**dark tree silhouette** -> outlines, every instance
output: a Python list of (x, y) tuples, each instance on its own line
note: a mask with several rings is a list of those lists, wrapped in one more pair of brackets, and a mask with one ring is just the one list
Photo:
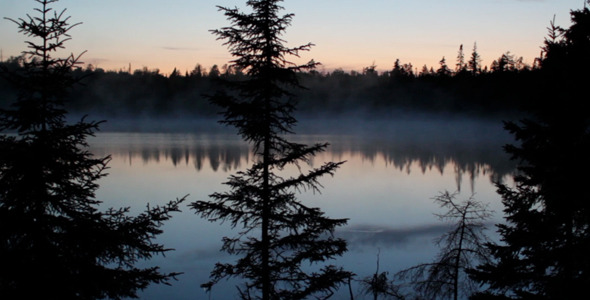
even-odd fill
[(439, 61), (440, 67), (437, 69), (436, 74), (443, 77), (450, 76), (452, 72), (451, 71), (446, 63), (446, 60), (444, 56), (443, 56), (441, 60)]
[[(341, 163), (330, 162), (306, 172), (302, 168), (319, 152), (327, 148), (327, 143), (310, 146), (289, 142), (285, 135), (291, 133), (296, 120), (292, 116), (295, 101), (287, 89), (299, 86), (296, 72), (313, 68), (317, 64), (312, 61), (304, 65), (296, 65), (287, 61), (287, 57), (309, 50), (311, 43), (291, 49), (285, 46), (281, 36), (290, 24), (293, 14), (279, 15), (281, 0), (251, 0), (246, 3), (252, 9), (252, 13), (243, 13), (237, 9), (219, 7), (231, 22), (232, 26), (213, 31), (228, 47), (233, 57), (232, 65), (249, 76), (245, 81), (228, 83), (236, 92), (232, 94), (221, 92), (212, 97), (212, 101), (225, 109), (223, 123), (237, 127), (240, 135), (253, 146), (256, 161), (249, 169), (231, 176), (226, 184), (231, 188), (229, 192), (211, 194), (212, 201), (196, 201), (191, 205), (199, 215), (212, 221), (229, 221), (233, 227), (243, 228), (236, 237), (224, 237), (222, 249), (228, 253), (241, 256), (235, 263), (217, 264), (211, 275), (212, 280), (207, 287), (226, 277), (240, 277), (246, 280), (245, 285), (239, 291), (242, 299), (301, 299), (313, 296), (320, 299), (329, 297), (337, 286), (349, 278), (352, 274), (332, 265), (324, 265), (326, 261), (340, 255), (346, 251), (346, 242), (333, 236), (334, 229), (346, 223), (346, 219), (329, 219), (320, 209), (309, 207), (296, 200), (295, 191), (302, 190), (319, 191), (318, 178), (324, 175), (332, 175)], [(301, 268), (305, 262), (323, 265), (315, 271), (307, 272)], [(286, 168), (299, 172), (299, 176), (283, 177), (278, 173)]]
[(467, 200), (457, 203), (455, 193), (443, 192), (434, 199), (443, 208), (448, 210), (443, 214), (437, 214), (439, 219), (452, 222), (452, 229), (437, 240), (437, 245), (442, 248), (436, 260), (431, 263), (421, 264), (399, 272), (395, 276), (404, 279), (409, 279), (418, 293), (427, 299), (459, 299), (460, 295), (468, 296), (476, 290), (475, 283), (467, 277), (465, 271), (474, 267), (479, 263), (486, 262), (489, 254), (485, 244), (489, 241), (484, 232), (486, 228), (484, 222), (492, 216), (487, 206), (475, 200), (471, 197)]
[(18, 98), (11, 108), (0, 111), (0, 231), (0, 295), (6, 299), (84, 299), (136, 297), (137, 291), (152, 283), (166, 283), (177, 274), (162, 274), (157, 267), (139, 268), (134, 265), (138, 262), (169, 250), (154, 242), (154, 238), (162, 232), (160, 227), (178, 207), (181, 200), (172, 201), (163, 207), (148, 208), (145, 212), (135, 217), (127, 216), (128, 209), (109, 209), (101, 212), (98, 207), (101, 202), (95, 199), (96, 181), (103, 177), (109, 157), (95, 158), (87, 149), (86, 138), (98, 129), (100, 122), (88, 122), (84, 119), (74, 124), (67, 124), (63, 100), (69, 89), (78, 80), (71, 76), (71, 69), (77, 65), (79, 57), (71, 55), (65, 58), (51, 57), (54, 52), (65, 47), (64, 43), (70, 39), (68, 32), (80, 23), (70, 25), (64, 10), (58, 13), (49, 6), (58, 0), (36, 0), (40, 7), (35, 9), (38, 15), (11, 21), (17, 24), (22, 33), (33, 40), (27, 42), (28, 48), (21, 72), (2, 70), (2, 75), (16, 85), (19, 92)]
[(374, 274), (366, 277), (360, 280), (361, 285), (362, 293), (366, 295), (372, 295), (374, 300), (376, 300), (381, 296), (394, 299), (403, 300), (406, 298), (400, 293), (399, 288), (393, 281), (388, 278), (388, 272), (383, 272), (379, 273), (380, 258), (379, 257), (379, 252), (377, 255), (377, 261), (376, 270)]
[(465, 57), (463, 48), (463, 44), (461, 44), (458, 51), (457, 57), (457, 61), (455, 71), (457, 73), (461, 73), (466, 70)]
[(489, 263), (481, 265), (473, 273), (473, 277), (489, 287), (488, 291), (479, 295), (477, 299), (577, 299), (582, 295), (586, 295), (590, 280), (590, 195), (587, 186), (588, 176), (580, 171), (590, 168), (590, 118), (587, 112), (587, 100), (582, 98), (587, 94), (588, 73), (575, 71), (581, 69), (587, 70), (590, 59), (590, 10), (585, 9), (571, 12), (573, 25), (566, 30), (551, 24), (550, 35), (545, 44), (545, 58), (541, 63), (542, 68), (536, 95), (529, 107), (532, 116), (518, 123), (508, 122), (505, 127), (517, 138), (519, 145), (507, 145), (504, 149), (519, 161), (519, 174), (515, 177), (516, 187), (498, 184), (498, 190), (503, 200), (506, 222), (497, 226), (503, 243), (489, 245), (494, 259)]
[(494, 72), (502, 72), (513, 71), (517, 70), (516, 65), (517, 63), (513, 54), (512, 54), (508, 51), (500, 56), (498, 59), (493, 61), (491, 65), (491, 70)]
[(473, 49), (470, 60), (468, 61), (468, 65), (467, 67), (470, 72), (474, 75), (476, 75), (481, 72), (481, 58), (478, 52), (477, 51), (477, 45), (478, 44), (474, 43)]

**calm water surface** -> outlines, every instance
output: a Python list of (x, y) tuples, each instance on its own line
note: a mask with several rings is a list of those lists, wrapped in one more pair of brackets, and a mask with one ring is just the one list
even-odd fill
[[(315, 157), (315, 167), (326, 161), (347, 161), (333, 176), (321, 179), (324, 188), (320, 194), (301, 193), (298, 198), (307, 204), (320, 207), (332, 218), (348, 218), (350, 222), (337, 233), (349, 241), (349, 251), (335, 263), (343, 266), (362, 278), (375, 272), (377, 252), (380, 252), (380, 271), (388, 271), (392, 274), (401, 269), (433, 259), (436, 249), (432, 242), (435, 237), (446, 231), (448, 225), (437, 220), (433, 213), (441, 212), (432, 198), (442, 191), (460, 191), (458, 199), (465, 199), (473, 194), (476, 199), (489, 204), (496, 212), (490, 224), (501, 221), (501, 204), (492, 182), (496, 180), (509, 180), (514, 167), (500, 148), (510, 140), (499, 123), (462, 120), (440, 121), (406, 121), (388, 125), (364, 123), (345, 133), (338, 129), (338, 124), (323, 128), (322, 133), (296, 135), (291, 138), (304, 143), (330, 142), (328, 151)], [(92, 152), (98, 156), (111, 155), (109, 175), (101, 180), (97, 198), (104, 201), (104, 207), (130, 207), (133, 213), (139, 213), (149, 203), (151, 207), (188, 194), (187, 203), (198, 200), (207, 200), (210, 193), (226, 190), (223, 184), (228, 176), (251, 165), (254, 160), (248, 145), (234, 134), (193, 129), (189, 132), (179, 133), (111, 132), (101, 133), (90, 141)], [(158, 240), (167, 247), (176, 249), (163, 257), (156, 257), (144, 265), (160, 265), (165, 272), (184, 272), (172, 286), (151, 286), (141, 294), (142, 299), (208, 299), (208, 295), (198, 286), (206, 281), (215, 262), (233, 259), (219, 251), (222, 236), (232, 236), (233, 232), (227, 224), (209, 223), (184, 206), (183, 212), (175, 214), (173, 218), (164, 228), (165, 232)], [(233, 299), (235, 294), (234, 281), (214, 287), (211, 299)], [(353, 290), (358, 293), (358, 286), (354, 283)], [(361, 295), (355, 295), (355, 299), (363, 299)]]

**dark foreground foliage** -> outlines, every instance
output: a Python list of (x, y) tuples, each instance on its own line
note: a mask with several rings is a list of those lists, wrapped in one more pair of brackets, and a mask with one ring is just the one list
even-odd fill
[(77, 82), (71, 71), (79, 62), (79, 57), (53, 58), (52, 53), (64, 47), (64, 43), (70, 39), (68, 32), (78, 24), (71, 25), (65, 11), (57, 12), (49, 7), (57, 0), (37, 0), (39, 7), (35, 9), (37, 15), (13, 21), (24, 35), (34, 40), (29, 42), (22, 68), (17, 70), (2, 69), (2, 75), (10, 81), (18, 92), (17, 98), (11, 107), (0, 111), (0, 232), (0, 294), (3, 299), (84, 299), (136, 297), (138, 291), (153, 283), (166, 283), (178, 274), (161, 272), (158, 267), (138, 268), (136, 263), (169, 250), (154, 241), (155, 237), (162, 233), (161, 227), (183, 200), (170, 201), (166, 206), (149, 208), (138, 216), (129, 216), (127, 208), (99, 210), (100, 201), (94, 198), (98, 180), (104, 176), (110, 157), (96, 158), (88, 150), (87, 138), (97, 130), (100, 122), (90, 122), (83, 119), (73, 124), (67, 124), (64, 100), (71, 86)]
[(590, 192), (587, 187), (588, 177), (584, 170), (590, 169), (590, 115), (588, 111), (587, 83), (589, 78), (586, 71), (590, 66), (590, 9), (571, 11), (572, 25), (566, 30), (552, 24), (544, 49), (546, 56), (542, 63), (542, 79), (534, 92), (535, 97), (528, 108), (534, 117), (525, 119), (518, 123), (506, 122), (506, 127), (520, 143), (506, 146), (506, 151), (519, 161), (519, 174), (515, 177), (516, 187), (498, 183), (498, 191), (505, 205), (506, 223), (497, 226), (503, 243), (490, 245), (493, 261), (480, 266), (471, 273), (473, 277), (489, 288), (487, 292), (476, 295), (473, 299), (577, 299), (586, 295), (590, 279)]

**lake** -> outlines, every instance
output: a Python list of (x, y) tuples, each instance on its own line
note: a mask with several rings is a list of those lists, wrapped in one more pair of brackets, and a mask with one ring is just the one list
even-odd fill
[[(320, 122), (301, 122), (301, 133), (289, 138), (304, 143), (327, 142), (331, 144), (327, 151), (313, 158), (315, 167), (326, 161), (347, 161), (332, 177), (325, 177), (320, 181), (324, 187), (320, 194), (302, 193), (297, 198), (309, 205), (319, 207), (331, 218), (349, 218), (348, 225), (339, 229), (337, 233), (348, 240), (350, 250), (340, 259), (334, 262), (357, 274), (357, 280), (375, 273), (378, 252), (380, 260), (379, 270), (393, 273), (418, 263), (432, 261), (437, 251), (432, 240), (446, 231), (449, 225), (438, 220), (434, 213), (442, 212), (432, 199), (442, 191), (459, 192), (458, 201), (473, 196), (477, 200), (488, 204), (495, 213), (489, 228), (502, 220), (502, 207), (493, 183), (498, 180), (509, 181), (515, 165), (502, 150), (502, 146), (511, 141), (509, 134), (504, 131), (501, 122), (450, 118), (436, 119), (404, 119), (387, 122), (333, 120)], [(230, 130), (214, 130), (214, 121), (212, 126), (192, 125), (171, 131), (165, 124), (151, 124), (150, 129), (125, 132), (107, 130), (90, 139), (91, 151), (98, 156), (111, 155), (109, 175), (101, 180), (97, 198), (103, 201), (104, 208), (130, 206), (132, 214), (140, 212), (149, 203), (151, 207), (188, 194), (187, 203), (208, 199), (209, 194), (227, 189), (223, 184), (231, 174), (249, 167), (254, 160), (249, 146)], [(163, 228), (165, 232), (157, 239), (167, 247), (176, 249), (163, 257), (155, 257), (141, 266), (159, 265), (165, 272), (184, 272), (171, 286), (153, 285), (141, 293), (141, 299), (208, 299), (209, 295), (198, 286), (206, 281), (215, 262), (233, 259), (220, 251), (221, 237), (234, 234), (228, 224), (211, 223), (199, 217), (184, 204), (182, 213), (177, 213)], [(211, 299), (237, 299), (233, 282), (223, 282), (212, 290)], [(363, 299), (357, 283), (352, 284), (356, 299)], [(342, 290), (348, 294), (348, 288), (343, 286)]]

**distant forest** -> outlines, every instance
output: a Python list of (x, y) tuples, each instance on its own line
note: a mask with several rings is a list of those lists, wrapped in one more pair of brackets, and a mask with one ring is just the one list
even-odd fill
[[(353, 116), (390, 117), (395, 113), (411, 111), (415, 112), (468, 114), (476, 117), (503, 115), (521, 110), (535, 97), (535, 84), (543, 73), (538, 58), (532, 66), (523, 63), (522, 57), (518, 58), (508, 52), (503, 54), (488, 67), (483, 67), (475, 45), (470, 55), (466, 57), (461, 44), (454, 62), (449, 62), (443, 57), (438, 68), (424, 66), (419, 70), (410, 63), (402, 63), (397, 59), (390, 71), (378, 72), (373, 64), (360, 71), (345, 72), (341, 68), (330, 72), (311, 71), (299, 73), (301, 83), (306, 90), (293, 89), (299, 101), (298, 113), (314, 117), (341, 116)], [(165, 118), (194, 117), (215, 117), (218, 109), (208, 101), (206, 96), (223, 87), (222, 82), (243, 79), (244, 73), (226, 65), (219, 67), (215, 65), (208, 69), (198, 64), (192, 71), (183, 73), (176, 70), (167, 76), (146, 67), (140, 70), (130, 70), (108, 71), (88, 65), (74, 70), (74, 76), (84, 77), (82, 84), (75, 87), (69, 97), (67, 109), (74, 114), (83, 112), (105, 118), (161, 117)], [(7, 82), (0, 80), (0, 107), (5, 107), (15, 99), (16, 93)], [(0, 63), (9, 70), (17, 71), (22, 68), (25, 57), (12, 57)]]

